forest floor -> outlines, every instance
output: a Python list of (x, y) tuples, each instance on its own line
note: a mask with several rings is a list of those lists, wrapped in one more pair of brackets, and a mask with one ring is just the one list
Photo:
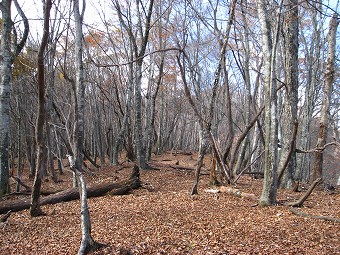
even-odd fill
[[(205, 163), (205, 168), (199, 184), (199, 195), (193, 196), (189, 195), (194, 175), (193, 170), (183, 170), (171, 168), (178, 160), (178, 166), (194, 167), (196, 156), (184, 155), (173, 155), (168, 153), (153, 158), (151, 165), (160, 170), (141, 171), (142, 188), (131, 191), (130, 195), (97, 197), (88, 199), (91, 216), (93, 238), (106, 246), (93, 254), (241, 254), (287, 254), (324, 255), (340, 254), (340, 223), (298, 216), (292, 213), (287, 206), (281, 205), (263, 208), (256, 205), (256, 201), (247, 200), (225, 193), (208, 193), (203, 190), (208, 188), (209, 176), (207, 175), (210, 164), (209, 157)], [(30, 218), (28, 210), (12, 213), (6, 224), (0, 223), (0, 254), (76, 254), (81, 240), (80, 219), (80, 207), (79, 200), (51, 205), (41, 206), (46, 216)], [(339, 188), (331, 192), (326, 191), (321, 188), (316, 188), (300, 210), (313, 215), (321, 215), (340, 218), (340, 197)], [(133, 164), (125, 163), (125, 167), (103, 167), (95, 171), (95, 176), (87, 177), (88, 185), (102, 182), (124, 180), (131, 172)], [(256, 180), (248, 176), (242, 176), (234, 187), (259, 197), (262, 186), (262, 180)], [(60, 178), (62, 182), (55, 184), (47, 177), (43, 184), (43, 189), (61, 190), (72, 186), (71, 175), (66, 171)], [(280, 190), (278, 196), (279, 202), (294, 201), (304, 193)], [(30, 183), (26, 176), (25, 183)]]

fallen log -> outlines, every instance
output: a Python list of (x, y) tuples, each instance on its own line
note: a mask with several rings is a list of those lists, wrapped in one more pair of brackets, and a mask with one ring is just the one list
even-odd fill
[(190, 151), (177, 150), (173, 150), (169, 153), (173, 156), (180, 155), (192, 155), (194, 154)]
[(234, 188), (223, 186), (222, 186), (215, 189), (206, 189), (205, 192), (210, 193), (216, 194), (217, 193), (225, 193), (236, 196), (240, 198), (243, 198), (254, 201), (256, 201), (259, 199), (254, 195), (256, 194), (242, 192), (241, 190)]
[[(113, 183), (104, 183), (92, 186), (87, 188), (87, 193), (88, 197), (95, 197), (102, 196), (107, 194), (114, 195), (122, 195), (127, 194), (130, 190), (138, 188), (141, 184), (139, 178), (133, 178), (121, 182)], [(75, 200), (79, 199), (79, 193), (78, 188), (71, 188), (66, 190), (53, 194), (47, 196), (40, 199), (40, 205), (54, 204), (64, 202)], [(8, 200), (0, 202), (0, 214), (6, 213), (11, 210), (12, 212), (24, 210), (30, 208), (31, 202), (29, 197), (25, 200), (22, 199), (18, 200)]]
[(185, 170), (194, 171), (195, 169), (196, 168), (189, 167), (185, 167), (177, 165), (169, 165), (169, 167), (177, 170)]

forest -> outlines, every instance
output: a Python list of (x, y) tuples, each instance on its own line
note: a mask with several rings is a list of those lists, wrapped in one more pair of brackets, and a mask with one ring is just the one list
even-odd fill
[(339, 95), (340, 91), (339, 0), (253, 0), (71, 0), (34, 0), (30, 1), (0, 0), (0, 254), (193, 254), (338, 254), (340, 245), (338, 234), (340, 218), (340, 188)]

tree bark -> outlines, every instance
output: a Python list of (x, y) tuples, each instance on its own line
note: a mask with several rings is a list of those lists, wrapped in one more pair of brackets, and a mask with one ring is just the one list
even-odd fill
[(2, 25), (1, 32), (2, 30), (1, 41), (1, 60), (1, 73), (0, 77), (1, 81), (0, 88), (0, 196), (9, 192), (9, 166), (8, 161), (9, 153), (8, 149), (9, 145), (9, 126), (10, 122), (9, 111), (10, 89), (11, 73), (12, 69), (11, 68), (12, 61), (11, 56), (11, 30), (12, 26), (11, 13), (10, 9), (11, 7), (11, 0), (3, 0), (0, 5), (2, 14)]
[(84, 133), (84, 93), (85, 89), (84, 84), (84, 71), (82, 57), (83, 52), (82, 39), (83, 34), (82, 29), (82, 25), (85, 8), (85, 0), (83, 2), (83, 6), (82, 13), (80, 13), (79, 6), (79, 0), (75, 0), (73, 5), (74, 9), (75, 29), (75, 58), (76, 72), (75, 89), (74, 93), (75, 97), (75, 103), (74, 107), (75, 115), (75, 120), (73, 130), (72, 152), (76, 162), (77, 167), (81, 170), (83, 163), (83, 155)]
[(292, 142), (293, 135), (292, 131), (297, 120), (298, 89), (298, 47), (299, 49), (298, 40), (298, 0), (285, 0), (284, 6), (286, 7), (284, 27), (285, 63), (285, 76), (286, 92), (284, 102), (284, 107), (282, 127), (282, 134), (283, 132), (280, 166), (281, 169), (288, 159), (287, 170), (283, 172), (283, 175), (280, 184), (281, 188), (291, 188), (294, 182), (293, 178), (296, 164), (296, 157), (295, 150), (296, 146), (295, 137)]
[[(276, 204), (277, 186), (277, 165), (278, 149), (277, 145), (278, 137), (277, 109), (276, 80), (275, 67), (276, 69), (276, 48), (278, 37), (279, 27), (274, 31), (276, 36), (273, 41), (269, 13), (267, 2), (263, 0), (259, 0), (257, 3), (257, 7), (262, 33), (262, 49), (264, 61), (264, 76), (265, 98), (265, 125), (266, 129), (265, 138), (265, 164), (263, 186), (259, 202), (260, 206), (264, 206)], [(280, 20), (280, 13), (278, 13), (277, 27), (279, 26)]]

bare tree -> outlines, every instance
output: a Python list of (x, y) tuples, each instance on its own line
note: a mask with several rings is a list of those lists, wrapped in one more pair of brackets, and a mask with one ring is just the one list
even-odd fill
[[(303, 106), (301, 110), (302, 119), (300, 122), (300, 127), (299, 148), (306, 150), (310, 148), (311, 144), (311, 139), (310, 132), (312, 131), (311, 126), (314, 112), (315, 112), (318, 100), (318, 93), (321, 82), (322, 69), (323, 65), (321, 56), (323, 55), (322, 45), (324, 45), (322, 33), (323, 29), (322, 18), (322, 4), (320, 0), (311, 2), (311, 6), (310, 10), (305, 10), (310, 16), (310, 22), (308, 25), (311, 31), (309, 33), (305, 33), (302, 24), (302, 18), (300, 22), (301, 31), (300, 35), (301, 41), (300, 43), (304, 49), (305, 55), (304, 61), (306, 81), (304, 96), (303, 101)], [(297, 160), (297, 167), (295, 173), (295, 179), (301, 181), (305, 181), (309, 180), (311, 160), (311, 155), (303, 153), (298, 155)]]
[(143, 137), (142, 114), (142, 69), (143, 65), (151, 28), (151, 18), (153, 11), (154, 0), (150, 0), (147, 10), (145, 13), (146, 17), (144, 29), (142, 24), (141, 9), (145, 10), (145, 6), (141, 6), (142, 2), (138, 0), (136, 1), (137, 21), (137, 30), (135, 33), (132, 26), (131, 21), (124, 20), (124, 15), (121, 8), (119, 1), (115, 1), (114, 5), (117, 11), (118, 17), (121, 24), (128, 34), (132, 49), (134, 58), (133, 57), (134, 65), (134, 90), (135, 124), (135, 141), (137, 161), (138, 164), (141, 169), (147, 169), (146, 156), (146, 150), (144, 141)]

